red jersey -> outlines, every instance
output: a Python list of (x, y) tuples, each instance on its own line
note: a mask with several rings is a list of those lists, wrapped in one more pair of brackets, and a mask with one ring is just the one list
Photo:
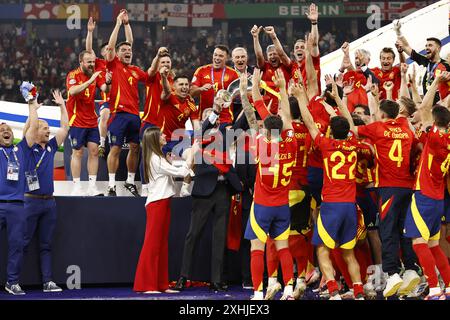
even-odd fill
[(437, 127), (433, 126), (428, 133), (423, 132), (420, 139), (425, 141), (414, 189), (419, 190), (426, 196), (436, 200), (440, 200), (444, 199), (444, 190), (446, 183), (445, 176), (449, 170), (450, 162), (450, 134), (445, 134), (440, 132)]
[(356, 203), (356, 198), (355, 170), (357, 162), (357, 152), (358, 148), (356, 140), (351, 137), (345, 140), (338, 140), (324, 137), (324, 135), (317, 135), (314, 142), (322, 152), (323, 157), (324, 173), (322, 195), (323, 202), (347, 202)]
[[(298, 83), (299, 79), (299, 70), (300, 70), (303, 81), (303, 85), (307, 88), (307, 84), (306, 82), (307, 78), (306, 69), (306, 59), (304, 59), (299, 63), (295, 61), (291, 60), (291, 64), (289, 68), (291, 72), (290, 77), (291, 78), (293, 79), (295, 83)], [(316, 57), (312, 57), (312, 61), (314, 66), (314, 69), (316, 70), (318, 89), (318, 94), (322, 93), (321, 92), (321, 78), (320, 59), (320, 55)]]
[[(102, 71), (104, 76), (107, 71), (107, 61), (103, 59), (99, 58), (96, 58), (95, 63), (95, 71)], [(102, 103), (105, 102), (109, 102), (109, 93), (101, 92), (101, 97), (103, 101)]]
[(356, 174), (357, 191), (363, 190), (370, 183), (374, 182), (373, 178), (374, 158), (374, 154), (372, 150), (371, 145), (364, 139), (360, 139), (358, 146), (358, 158)]
[(77, 85), (80, 85), (88, 81), (91, 77), (84, 74), (80, 67), (69, 72), (66, 78), (66, 87), (68, 94), (68, 98), (66, 104), (69, 120), (69, 125), (74, 127), (85, 128), (93, 128), (97, 127), (98, 123), (97, 121), (98, 117), (95, 111), (95, 99), (96, 87), (100, 88), (105, 82), (104, 78), (101, 73), (93, 83), (82, 92), (72, 97), (69, 93), (70, 88)]
[(256, 176), (254, 196), (254, 202), (258, 204), (270, 207), (288, 205), (289, 199), (290, 182), (292, 177), (292, 169), (296, 161), (297, 143), (292, 130), (287, 130), (282, 132), (281, 141), (273, 142), (269, 141), (265, 136), (259, 135), (256, 140), (257, 163), (258, 167)]
[[(281, 69), (284, 75), (286, 82), (287, 87), (291, 78), (291, 67), (280, 64), (279, 67), (273, 67), (267, 60), (265, 62), (260, 71), (263, 72), (261, 80), (262, 80), (266, 83), (268, 87), (277, 92), (280, 90), (274, 85), (273, 78), (275, 74), (275, 71), (279, 68)], [(278, 114), (278, 98), (269, 92), (267, 90), (264, 96), (264, 101), (267, 106), (269, 105), (270, 101), (272, 101), (270, 108), (270, 112), (273, 114)]]
[[(329, 137), (330, 133), (330, 129), (329, 125), (330, 121), (330, 116), (323, 105), (324, 101), (320, 96), (314, 96), (310, 101), (308, 107), (309, 110), (319, 131), (327, 137)], [(323, 158), (321, 152), (314, 144), (310, 154), (308, 157), (308, 166), (312, 167), (321, 168), (323, 167)]]
[[(210, 90), (200, 92), (199, 113), (201, 115), (205, 109), (213, 107), (214, 97), (217, 92), (222, 89), (226, 90), (231, 83), (239, 77), (236, 71), (228, 66), (218, 69), (213, 68), (212, 63), (198, 68), (197, 68), (192, 79), (192, 85), (199, 87), (201, 87), (206, 84), (210, 83), (214, 86)], [(233, 104), (231, 104), (229, 108), (223, 108), (219, 118), (221, 123), (233, 123)]]
[(297, 182), (304, 186), (308, 185), (307, 174), (307, 159), (309, 150), (311, 146), (311, 137), (307, 128), (303, 123), (293, 121), (292, 124), (294, 131), (295, 137), (297, 141), (297, 149), (296, 162), (293, 168), (293, 174), (292, 183)]
[[(442, 100), (444, 100), (448, 95), (450, 91), (450, 81), (448, 82), (443, 82), (439, 83), (438, 88), (441, 101)], [(435, 74), (435, 78), (441, 74), (441, 72), (446, 71), (446, 67), (442, 64), (441, 63), (436, 67)]]
[[(153, 76), (148, 78), (146, 82), (146, 99), (144, 107), (144, 114), (142, 118), (142, 121), (161, 127), (162, 123), (162, 118), (159, 114), (161, 109), (161, 95), (163, 90), (161, 74), (158, 72)], [(170, 85), (173, 86), (173, 79), (171, 75), (169, 75), (168, 80)]]
[[(193, 100), (189, 95), (186, 99), (182, 100), (174, 94), (172, 92), (169, 97), (166, 101), (162, 101), (162, 106), (160, 110), (160, 116), (162, 119), (161, 125), (162, 131), (166, 136), (167, 140), (172, 140), (172, 134), (175, 130), (180, 129), (184, 129), (186, 121), (190, 118), (192, 120), (199, 120), (199, 115), (198, 110)], [(177, 140), (178, 137), (174, 137), (173, 140)]]
[(345, 73), (343, 77), (343, 83), (354, 81), (353, 90), (347, 97), (347, 106), (351, 114), (354, 110), (357, 104), (368, 105), (368, 97), (366, 92), (363, 86), (367, 85), (367, 79), (361, 71), (353, 71), (353, 70)]
[(401, 70), (399, 66), (394, 66), (391, 70), (387, 71), (383, 71), (382, 69), (377, 67), (370, 70), (374, 73), (376, 77), (379, 81), (379, 90), (381, 99), (386, 99), (386, 92), (383, 87), (383, 83), (391, 81), (394, 85), (392, 94), (394, 102), (398, 97), (401, 84)]
[(145, 82), (148, 78), (148, 74), (136, 66), (123, 64), (116, 56), (112, 61), (107, 61), (107, 68), (113, 74), (111, 90), (110, 92), (111, 112), (115, 113), (118, 112), (124, 112), (139, 115), (139, 101), (138, 82), (140, 81)]
[(357, 126), (359, 135), (370, 138), (374, 145), (376, 158), (375, 173), (375, 187), (391, 187), (412, 188), (413, 182), (413, 177), (410, 172), (410, 157), (415, 134), (410, 129), (408, 121), (404, 116), (397, 119), (384, 122), (379, 121), (363, 126)]

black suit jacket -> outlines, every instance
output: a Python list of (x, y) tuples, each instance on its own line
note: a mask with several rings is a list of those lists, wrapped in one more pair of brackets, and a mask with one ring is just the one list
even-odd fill
[[(192, 196), (204, 197), (211, 195), (214, 191), (218, 182), (219, 170), (213, 165), (202, 160), (201, 163), (195, 165), (194, 170), (195, 175), (194, 180), (194, 184), (192, 192)], [(242, 191), (242, 185), (235, 168), (232, 165), (230, 169), (224, 176), (226, 179), (231, 195), (236, 194)], [(223, 140), (221, 152), (226, 152), (234, 141), (227, 141), (226, 129), (222, 125), (219, 129), (220, 135)], [(213, 126), (207, 118), (202, 125), (202, 133), (204, 137), (207, 130), (213, 128)], [(236, 128), (239, 126), (246, 128), (241, 117), (232, 128)]]

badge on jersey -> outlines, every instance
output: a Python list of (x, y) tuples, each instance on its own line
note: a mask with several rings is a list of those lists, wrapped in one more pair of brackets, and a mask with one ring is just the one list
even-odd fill
[(7, 180), (12, 181), (18, 181), (19, 179), (19, 166), (17, 163), (10, 161), (8, 161), (7, 170)]
[(27, 171), (25, 172), (26, 180), (28, 187), (29, 191), (34, 191), (39, 189), (40, 188), (38, 175), (37, 174), (36, 169), (32, 169), (34, 170)]

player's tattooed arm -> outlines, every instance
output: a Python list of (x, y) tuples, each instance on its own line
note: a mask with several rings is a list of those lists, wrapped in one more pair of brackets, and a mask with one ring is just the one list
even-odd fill
[(310, 133), (313, 141), (319, 133), (320, 134), (318, 129), (308, 108), (308, 98), (304, 87), (302, 81), (297, 84), (293, 84), (291, 90), (292, 94), (297, 98), (302, 118), (303, 122), (308, 129)]
[(292, 117), (290, 111), (288, 96), (286, 88), (286, 80), (283, 72), (279, 67), (275, 73), (273, 78), (275, 86), (279, 89), (280, 97), (280, 103), (279, 101), (281, 107), (279, 113), (283, 121), (283, 130), (292, 129)]
[(254, 49), (258, 68), (262, 68), (264, 66), (265, 62), (264, 56), (261, 45), (259, 41), (259, 34), (263, 27), (262, 26), (258, 27), (259, 26), (254, 25), (251, 30), (251, 34), (253, 38)]
[(241, 73), (240, 78), (240, 94), (243, 107), (243, 110), (247, 120), (249, 127), (256, 132), (257, 132), (258, 128), (258, 125), (254, 109), (252, 105), (250, 103), (247, 95), (248, 79), (246, 74), (245, 73)]

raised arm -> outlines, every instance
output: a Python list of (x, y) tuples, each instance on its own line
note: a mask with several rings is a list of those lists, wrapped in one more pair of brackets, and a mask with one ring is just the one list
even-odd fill
[(94, 53), (93, 46), (92, 48), (93, 38), (93, 32), (95, 29), (96, 23), (91, 16), (88, 21), (87, 29), (86, 46), (86, 51), (91, 52), (89, 53)]
[(347, 70), (353, 70), (355, 69), (351, 62), (349, 51), (349, 43), (345, 41), (341, 47), (341, 51), (342, 50), (344, 54), (339, 71), (340, 73), (344, 73), (346, 69)]
[(253, 38), (253, 42), (256, 59), (258, 68), (262, 68), (264, 65), (265, 61), (263, 51), (259, 41), (259, 34), (262, 29), (262, 26), (258, 27), (259, 26), (254, 25), (251, 30), (251, 34)]
[(332, 89), (331, 96), (335, 101), (342, 116), (344, 116), (348, 121), (350, 125), (350, 129), (353, 133), (355, 128), (354, 124), (353, 119), (348, 109), (346, 104), (344, 104), (339, 95), (337, 85), (332, 76), (330, 75), (326, 75), (327, 78), (328, 76), (330, 83), (331, 81)]
[(393, 101), (393, 93), (394, 83), (391, 81), (387, 81), (383, 83), (383, 88), (385, 89), (386, 93), (386, 99), (389, 100)]
[(307, 16), (311, 23), (311, 34), (314, 40), (313, 45), (311, 49), (311, 56), (313, 57), (317, 57), (320, 55), (318, 41), (319, 41), (318, 20), (319, 15), (317, 6), (315, 4), (311, 4), (309, 8), (309, 13), (306, 13)]
[(52, 92), (52, 94), (54, 99), (53, 100), (60, 108), (60, 127), (57, 131), (55, 135), (55, 136), (58, 146), (62, 145), (66, 138), (68, 134), (69, 130), (69, 121), (67, 112), (64, 100), (59, 90), (56, 90)]
[(368, 104), (371, 115), (374, 121), (380, 120), (382, 119), (378, 119), (380, 103), (379, 96), (379, 88), (377, 84), (372, 84), (371, 88), (370, 89), (370, 93), (368, 93)]
[(114, 28), (111, 34), (108, 44), (108, 49), (106, 57), (107, 62), (108, 61), (112, 61), (116, 55), (116, 51), (115, 46), (116, 48), (118, 34), (120, 30), (120, 28), (122, 24), (122, 19), (125, 11), (121, 9), (121, 11), (117, 17), (116, 23)]
[(165, 47), (160, 47), (156, 55), (152, 61), (151, 65), (147, 71), (150, 77), (151, 77), (155, 76), (158, 71), (159, 62), (161, 57), (166, 54), (168, 54), (168, 49)]
[(255, 112), (252, 105), (250, 103), (247, 95), (248, 79), (246, 74), (245, 73), (241, 73), (240, 78), (240, 87), (239, 85), (241, 99), (243, 107), (243, 110), (248, 123), (249, 127), (256, 132), (258, 131), (258, 125), (256, 117)]
[(397, 40), (396, 44), (397, 48), (401, 48), (404, 52), (410, 56), (413, 49), (410, 46), (405, 36), (402, 34), (401, 29), (401, 24), (400, 20), (397, 20), (393, 21), (394, 30), (396, 33), (398, 42)]
[(408, 65), (405, 63), (401, 63), (400, 67), (401, 69), (401, 81), (400, 92), (399, 97), (403, 97), (401, 96), (407, 97), (409, 98), (410, 96), (408, 88), (408, 84), (407, 75)]
[(260, 70), (256, 67), (253, 72), (252, 79), (252, 97), (255, 108), (263, 121), (268, 115), (269, 117), (270, 113), (268, 109), (263, 101), (263, 97), (261, 95), (259, 86), (261, 79), (262, 74)]
[(33, 146), (37, 139), (39, 126), (37, 110), (39, 107), (39, 105), (36, 98), (28, 101), (29, 109), (29, 118), (28, 116), (29, 127), (25, 134), (25, 136), (27, 143), (29, 147)]
[(131, 47), (133, 43), (133, 35), (130, 23), (129, 22), (129, 18), (128, 13), (129, 12), (125, 11), (122, 19), (124, 27), (126, 39), (126, 42), (130, 43)]
[(280, 58), (282, 64), (286, 66), (288, 66), (291, 64), (291, 60), (284, 50), (281, 43), (277, 37), (275, 30), (273, 26), (269, 26), (264, 28), (264, 30), (270, 37), (275, 47), (275, 49), (277, 53)]
[(280, 104), (281, 108), (279, 114), (283, 121), (283, 130), (292, 129), (292, 117), (290, 111), (288, 96), (286, 88), (286, 81), (282, 71), (279, 67), (274, 74), (274, 84), (278, 87), (280, 94)]
[(320, 133), (308, 108), (308, 98), (303, 84), (300, 82), (297, 84), (293, 84), (291, 91), (293, 95), (297, 98), (302, 118), (303, 122), (307, 128), (310, 133), (313, 141), (319, 133)]
[(306, 44), (306, 51), (305, 49), (306, 58), (305, 56), (306, 62), (306, 73), (307, 77), (306, 81), (307, 87), (307, 94), (309, 99), (312, 99), (315, 95), (320, 94), (318, 87), (317, 77), (317, 73), (314, 67), (314, 65), (312, 59), (312, 55), (311, 53), (313, 49), (313, 43), (314, 39), (310, 33), (305, 40)]
[(160, 71), (161, 76), (162, 80), (162, 85), (163, 89), (161, 95), (161, 100), (167, 100), (170, 96), (171, 92), (171, 88), (168, 79), (169, 71), (168, 67), (162, 67)]

